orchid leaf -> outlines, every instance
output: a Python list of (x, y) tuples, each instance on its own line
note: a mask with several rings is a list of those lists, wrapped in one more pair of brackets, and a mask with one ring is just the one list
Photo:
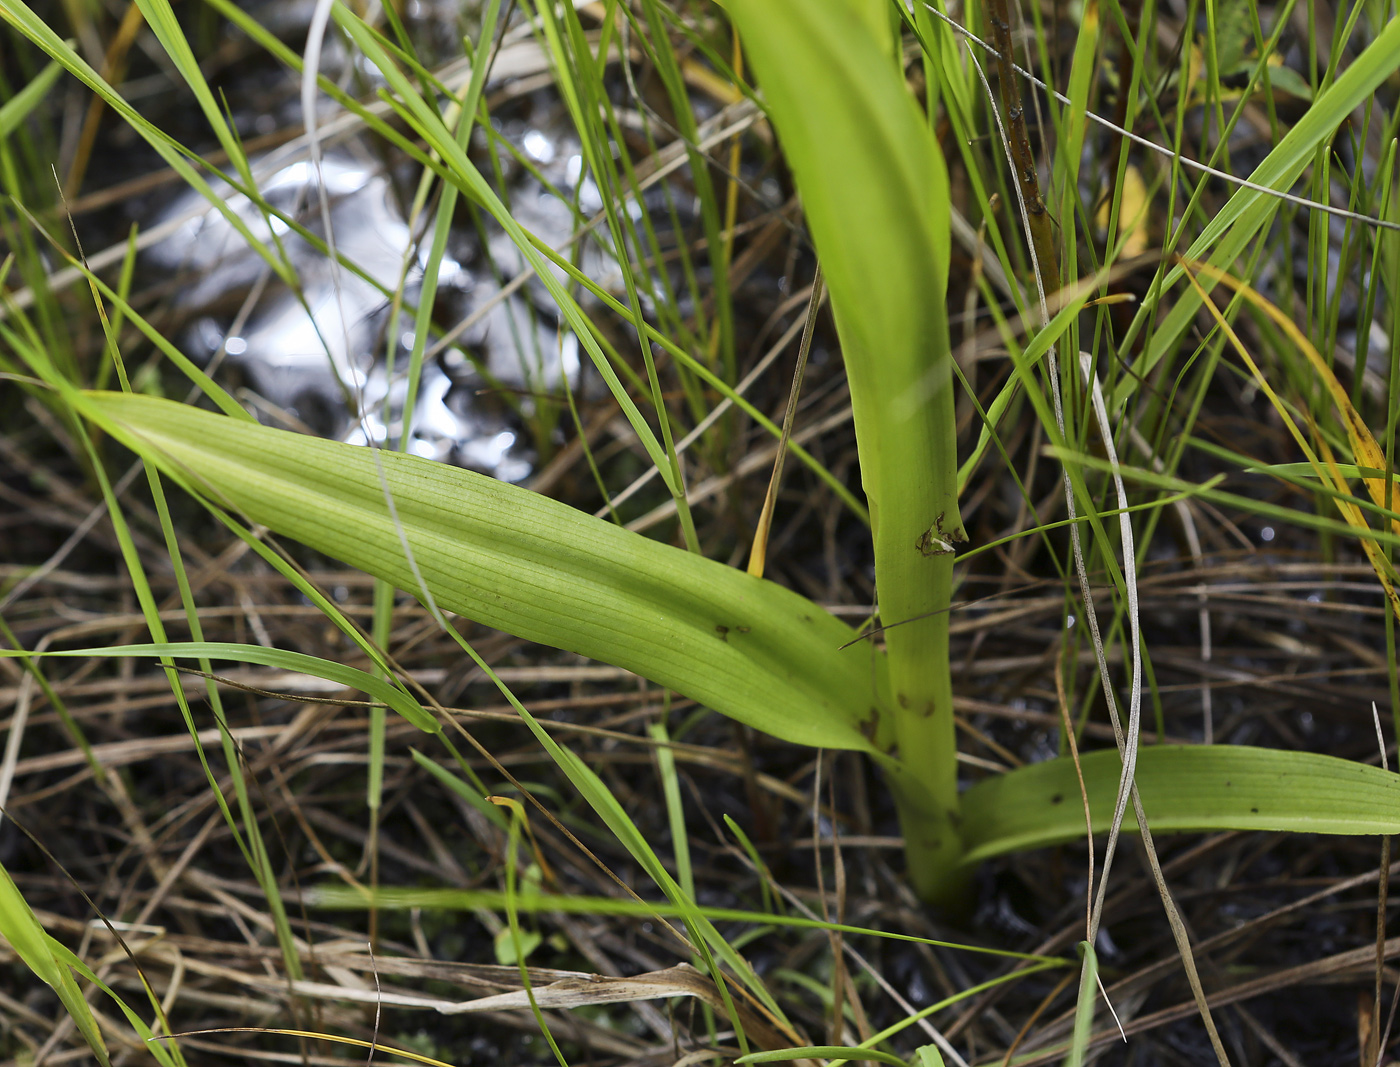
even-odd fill
[[(1400, 834), (1400, 775), (1369, 765), (1320, 754), (1231, 745), (1145, 746), (1138, 756), (1136, 780), (1153, 834), (1181, 831), (1253, 830), (1361, 835)], [(1069, 759), (1055, 759), (986, 779), (963, 795), (964, 863), (971, 865), (1001, 854), (1084, 838), (1084, 810), (1074, 764)], [(1095, 832), (1108, 829), (1122, 766), (1116, 749), (1087, 753), (1080, 758)], [(1123, 826), (1127, 832), (1137, 828), (1131, 809)]]
[(627, 531), (540, 495), (475, 473), (407, 455), (368, 449), (247, 423), (156, 398), (116, 393), (85, 393), (74, 402), (118, 439), (204, 498), (478, 623), (626, 668), (774, 736), (810, 746), (875, 751), (881, 738), (883, 659), (864, 642), (850, 646), (857, 633), (815, 604), (781, 586)]

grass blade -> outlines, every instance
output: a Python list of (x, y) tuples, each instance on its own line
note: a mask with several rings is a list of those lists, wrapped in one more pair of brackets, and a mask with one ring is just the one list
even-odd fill
[(104, 1067), (108, 1067), (109, 1061), (107, 1050), (91, 1008), (82, 995), (67, 964), (57, 958), (48, 935), (5, 868), (0, 865), (0, 934), (23, 963), (55, 992), (88, 1044), (95, 1057)]
[(17, 126), (22, 123), (47, 94), (62, 71), (62, 67), (55, 61), (51, 61), (39, 74), (0, 108), (0, 138), (8, 137)]
[[(413, 724), (426, 732), (435, 733), (440, 729), (436, 721), (403, 691), (382, 678), (340, 663), (300, 653), (255, 645), (217, 642), (164, 642), (44, 652), (46, 656), (67, 657), (175, 657), (242, 662), (324, 678), (365, 693), (392, 708)], [(34, 653), (0, 650), (0, 657), (28, 656)]]
[(1079, 946), (1083, 959), (1076, 1011), (1070, 1049), (1064, 1062), (1066, 1067), (1082, 1067), (1091, 1035), (1097, 994), (1097, 956), (1091, 943), (1084, 941)]
[[(1252, 183), (1287, 192), (1341, 122), (1400, 66), (1400, 19), (1391, 18), (1370, 44), (1317, 99), (1301, 120), (1294, 124), (1249, 178)], [(1207, 260), (1218, 267), (1229, 267), (1242, 255), (1250, 242), (1271, 221), (1284, 201), (1251, 188), (1240, 188), (1207, 224), (1185, 254), (1191, 260)], [(1114, 407), (1173, 350), (1200, 307), (1200, 295), (1184, 291), (1171, 309), (1153, 328), (1146, 351), (1114, 394)], [(1128, 335), (1128, 343), (1147, 324), (1159, 301), (1150, 298), (1143, 304)], [(1183, 278), (1183, 267), (1177, 266), (1165, 277), (1162, 292)]]
[(777, 1062), (787, 1062), (800, 1059), (823, 1058), (829, 1059), (839, 1057), (844, 1059), (891, 1064), (897, 1067), (907, 1067), (906, 1061), (896, 1055), (875, 1049), (851, 1046), (809, 1046), (804, 1047), (752, 1053), (734, 1060), (735, 1065)]

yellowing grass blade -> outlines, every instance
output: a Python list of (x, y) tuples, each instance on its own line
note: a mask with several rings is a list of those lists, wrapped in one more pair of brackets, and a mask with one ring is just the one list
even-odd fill
[[(1321, 482), (1336, 489), (1341, 495), (1333, 498), (1347, 525), (1360, 534), (1358, 538), (1396, 615), (1400, 619), (1400, 599), (1397, 595), (1392, 568), (1372, 536), (1370, 527), (1360, 509), (1348, 499), (1350, 491), (1324, 438), (1314, 429), (1314, 436), (1324, 454), (1323, 461), (1316, 456), (1284, 403), (1255, 362), (1240, 338), (1202, 288), (1194, 272), (1198, 270), (1231, 289), (1268, 314), (1294, 341), (1307, 357), (1327, 387), (1346, 427), (1359, 466), (1382, 470), (1382, 477), (1363, 477), (1378, 506), (1385, 507), (1384, 456), (1369, 429), (1361, 419), (1335, 376), (1311, 344), (1291, 320), (1248, 285), (1214, 267), (1182, 258), (1188, 281), (1246, 364), (1258, 385), (1269, 399)], [(1400, 522), (1391, 520), (1395, 531), (1400, 534)]]
[[(1207, 263), (1182, 259), (1183, 266), (1203, 274), (1228, 287), (1265, 314), (1284, 332), (1306, 358), (1331, 397), (1345, 429), (1356, 466), (1382, 472), (1376, 475), (1362, 475), (1374, 502), (1385, 508), (1385, 460), (1384, 453), (1374, 435), (1354, 407), (1346, 391), (1331, 368), (1308, 338), (1285, 313), (1246, 283)], [(1392, 520), (1393, 529), (1400, 534), (1400, 520)]]
[[(1314, 434), (1332, 486), (1342, 495), (1333, 499), (1348, 525), (1360, 531), (1369, 531), (1370, 527), (1359, 507), (1345, 496), (1350, 496), (1350, 491), (1326, 439), (1315, 430)], [(1396, 618), (1400, 620), (1400, 599), (1397, 595), (1394, 574), (1389, 561), (1376, 542), (1370, 537), (1360, 537), (1360, 544), (1385, 592)]]

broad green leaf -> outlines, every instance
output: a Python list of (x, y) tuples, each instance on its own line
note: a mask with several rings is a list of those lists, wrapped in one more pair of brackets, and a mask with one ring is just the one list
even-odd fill
[(804, 745), (873, 751), (882, 738), (882, 663), (864, 642), (841, 650), (857, 636), (851, 628), (800, 595), (720, 564), (641, 537), (529, 491), (463, 470), (401, 454), (370, 450), (241, 422), (155, 398), (111, 393), (86, 393), (74, 402), (124, 443), (185, 485), (263, 525), (422, 597), (385, 499), (386, 486), (425, 588), (440, 607), (510, 633), (624, 667), (775, 736)]
[[(1400, 775), (1379, 768), (1326, 755), (1230, 745), (1144, 746), (1138, 757), (1136, 780), (1152, 832), (1248, 830), (1366, 835), (1400, 834)], [(1000, 854), (1082, 839), (1085, 832), (1083, 804), (1073, 761), (1059, 758), (986, 779), (965, 792), (963, 799), (964, 864), (974, 864)], [(1081, 760), (1095, 833), (1107, 829), (1122, 766), (1116, 749), (1085, 754)], [(1130, 809), (1123, 829), (1130, 832), (1137, 827)]]
[(494, 937), (493, 945), (497, 964), (504, 966), (514, 965), (528, 958), (543, 941), (542, 935), (536, 930), (519, 931), (503, 927)]
[[(948, 179), (943, 160), (919, 109), (885, 58), (882, 42), (869, 25), (884, 2), (841, 0), (737, 0), (727, 8), (741, 35), (801, 194), (806, 221), (814, 236), (838, 324), (861, 447), (862, 479), (885, 524), (916, 523), (905, 550), (912, 555), (917, 536), (933, 527), (941, 511), (950, 527), (955, 523), (955, 495), (932, 500), (915, 478), (951, 452), (952, 426), (942, 424), (940, 400), (952, 398), (946, 316), (940, 296), (946, 288), (949, 252)], [(893, 403), (912, 389), (921, 403)]]
[(1270, 57), (1268, 76), (1273, 89), (1285, 92), (1298, 98), (1309, 102), (1313, 99), (1312, 88), (1298, 72), (1289, 67), (1279, 64), (1275, 64), (1273, 60), (1281, 57)]

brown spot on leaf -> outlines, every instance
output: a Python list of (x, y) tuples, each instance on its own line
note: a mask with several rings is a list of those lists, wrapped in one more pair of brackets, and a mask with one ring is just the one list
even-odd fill
[(934, 528), (939, 536), (944, 540), (952, 544), (961, 543), (968, 540), (965, 530), (960, 521), (956, 521), (950, 525), (946, 521), (946, 512), (940, 512), (936, 518)]
[(928, 557), (948, 554), (954, 550), (940, 537), (936, 536), (932, 528), (919, 535), (915, 546), (921, 555)]
[(728, 639), (729, 627), (717, 624), (715, 630), (720, 639), (727, 642)]
[(950, 554), (955, 551), (954, 544), (968, 541), (965, 531), (955, 515), (952, 523), (948, 522), (946, 512), (939, 512), (932, 526), (920, 535), (916, 541), (916, 549), (926, 557)]
[(872, 706), (867, 717), (859, 723), (859, 730), (873, 746), (878, 729), (880, 715), (878, 708)]

